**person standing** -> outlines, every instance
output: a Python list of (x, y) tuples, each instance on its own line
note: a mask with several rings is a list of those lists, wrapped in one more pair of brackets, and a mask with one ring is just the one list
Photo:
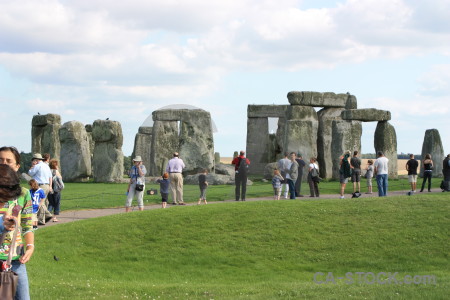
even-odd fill
[(274, 174), (272, 180), (272, 185), (274, 192), (274, 200), (280, 200), (281, 192), (281, 183), (284, 179), (281, 175), (279, 171), (280, 170), (275, 169), (274, 172)]
[(304, 196), (300, 193), (301, 191), (301, 185), (303, 174), (304, 167), (306, 166), (306, 165), (305, 161), (304, 161), (301, 153), (298, 153), (297, 156), (296, 161), (298, 165), (298, 175), (297, 179), (295, 183), (295, 188), (296, 196), (298, 197), (302, 197)]
[(420, 192), (423, 192), (425, 185), (428, 179), (428, 192), (431, 192), (431, 181), (434, 164), (431, 157), (431, 154), (426, 154), (425, 156), (425, 160), (423, 161), (424, 169), (422, 186)]
[(414, 154), (410, 154), (410, 158), (407, 162), (406, 165), (406, 169), (408, 172), (408, 179), (411, 185), (411, 194), (416, 193), (417, 177), (417, 170), (419, 165), (417, 160), (414, 158)]
[(352, 169), (351, 176), (351, 180), (353, 184), (353, 194), (360, 193), (360, 188), (361, 168), (361, 160), (358, 156), (358, 151), (354, 151), (353, 157), (350, 160), (350, 165)]
[(315, 157), (311, 157), (310, 160), (308, 176), (308, 181), (310, 189), (310, 197), (319, 197), (318, 181), (314, 180), (312, 174), (313, 170), (317, 170), (317, 174), (319, 171), (319, 167), (317, 163), (317, 159)]
[(145, 187), (145, 174), (148, 172), (142, 162), (141, 156), (136, 156), (133, 160), (133, 164), (134, 164), (131, 168), (129, 172), (130, 180), (128, 188), (128, 193), (125, 208), (126, 212), (130, 212), (133, 198), (136, 196), (139, 210), (142, 211), (144, 210), (144, 206), (143, 199)]
[[(61, 191), (61, 187), (63, 188), (64, 187), (61, 174), (60, 173), (58, 169), (58, 161), (54, 159), (49, 161), (49, 167), (50, 167), (52, 174), (52, 183), (53, 181), (52, 188), (53, 193), (49, 193), (48, 198), (49, 202), (48, 209), (51, 214), (53, 211), (53, 222), (57, 222), (59, 221), (56, 217), (60, 212)], [(57, 183), (61, 183), (58, 186)]]
[(340, 158), (340, 167), (339, 171), (340, 177), (340, 199), (344, 199), (346, 197), (344, 196), (346, 184), (348, 183), (348, 178), (351, 177), (350, 155), (351, 153), (348, 149)]
[(290, 162), (291, 162), (288, 173), (286, 174), (288, 182), (289, 187), (290, 199), (296, 199), (295, 184), (296, 181), (298, 177), (298, 170), (299, 166), (297, 162), (296, 161), (296, 153), (291, 151), (290, 156)]
[[(18, 212), (17, 218), (20, 228), (16, 242), (17, 250), (12, 261), (12, 271), (18, 274), (18, 282), (15, 299), (30, 299), (29, 292), (29, 285), (26, 264), (31, 258), (34, 252), (34, 234), (32, 226), (32, 202), (30, 194), (28, 190), (20, 187), (20, 180), (17, 174), (20, 167), (20, 155), (18, 151), (15, 147), (9, 147), (5, 146), (0, 148), (0, 185), (9, 187), (0, 187), (0, 221), (7, 230), (11, 230), (10, 221), (13, 217), (11, 212)], [(0, 248), (6, 251), (0, 251), (0, 260), (6, 261), (9, 253), (9, 246), (2, 244)], [(11, 241), (10, 231), (6, 237)], [(5, 169), (4, 164), (10, 167)], [(15, 210), (20, 207), (20, 211)]]
[(367, 185), (368, 191), (365, 193), (368, 194), (372, 194), (372, 180), (374, 172), (373, 160), (369, 158), (368, 163), (366, 170), (366, 175)]
[(236, 186), (235, 191), (235, 200), (237, 201), (242, 200), (240, 201), (245, 201), (246, 194), (246, 190), (248, 171), (248, 166), (250, 165), (250, 161), (245, 156), (245, 151), (241, 150), (240, 155), (234, 158), (232, 162), (233, 165), (235, 165), (235, 182)]
[(160, 184), (160, 191), (162, 202), (162, 208), (166, 208), (168, 199), (169, 191), (170, 180), (169, 179), (169, 174), (166, 172), (165, 172), (162, 177), (156, 180), (156, 182)]
[(48, 194), (53, 192), (52, 187), (52, 173), (49, 166), (43, 162), (43, 158), (41, 154), (35, 153), (32, 158), (32, 163), (31, 167), (28, 172), (29, 175), (38, 182), (39, 187), (45, 192), (46, 197), (45, 201), (41, 207), (38, 214), (38, 223), (42, 225), (49, 221), (53, 217), (51, 213), (47, 210), (48, 204)]
[(382, 151), (378, 151), (377, 154), (377, 158), (374, 164), (375, 171), (379, 197), (387, 196), (388, 184), (388, 164), (389, 160), (385, 157)]
[(182, 172), (185, 167), (183, 160), (179, 158), (179, 152), (173, 152), (173, 158), (169, 160), (166, 168), (166, 172), (169, 173), (170, 187), (170, 191), (172, 199), (172, 206), (177, 204), (181, 205), (185, 205), (183, 198), (183, 179)]
[(445, 159), (444, 158), (443, 165), (443, 170), (442, 170), (444, 178), (444, 190), (442, 191), (446, 191), (449, 192), (450, 190), (450, 155), (449, 153)]
[(208, 183), (206, 179), (206, 174), (207, 176), (208, 170), (206, 169), (204, 169), (200, 175), (198, 177), (200, 193), (199, 199), (197, 204), (200, 205), (202, 200), (204, 201), (204, 204), (207, 204), (206, 197), (206, 191), (209, 184)]
[[(284, 156), (284, 157), (277, 162), (277, 167), (280, 172), (281, 177), (285, 179), (281, 181), (281, 192), (283, 195), (285, 200), (287, 198), (289, 187), (286, 174), (288, 173), (291, 162), (288, 157), (290, 153), (286, 152), (285, 151)], [(284, 193), (283, 191), (284, 188)]]

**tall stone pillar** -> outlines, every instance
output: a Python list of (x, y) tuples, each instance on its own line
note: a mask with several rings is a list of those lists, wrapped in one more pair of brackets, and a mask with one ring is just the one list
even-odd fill
[[(311, 106), (291, 105), (287, 111), (287, 117), (285, 129), (285, 136), (284, 149), (288, 152), (292, 152), (301, 153), (305, 162), (309, 162), (310, 157), (318, 157), (317, 148), (318, 119), (316, 111)], [(303, 172), (305, 179), (307, 175), (307, 172)]]
[(332, 171), (332, 179), (339, 179), (340, 160), (340, 156), (347, 150), (351, 151), (357, 149), (361, 149), (362, 126), (360, 121), (334, 120), (332, 123), (332, 134), (331, 149)]
[(116, 121), (106, 120), (96, 120), (93, 124), (92, 136), (95, 143), (93, 159), (93, 176), (95, 182), (119, 182), (123, 179), (124, 171), (124, 167), (123, 165), (124, 159), (122, 150), (123, 140), (122, 128), (120, 123)]
[(88, 135), (84, 125), (77, 121), (71, 121), (63, 124), (59, 131), (59, 136), (61, 144), (61, 160), (60, 164), (61, 168), (61, 173), (63, 177), (64, 181), (73, 182), (85, 182), (92, 176), (91, 159), (91, 155)]
[(32, 153), (42, 153), (40, 154), (49, 153), (52, 158), (59, 160), (60, 156), (60, 151), (59, 130), (61, 126), (61, 119), (60, 115), (56, 114), (49, 114), (45, 115), (34, 115), (32, 121)]
[(179, 151), (178, 130), (178, 121), (164, 121), (154, 120), (153, 129), (151, 149), (151, 155), (150, 170), (149, 174), (152, 176), (162, 176), (165, 170), (168, 160), (172, 158), (174, 151)]
[(132, 159), (137, 156), (141, 156), (143, 161), (143, 165), (149, 170), (151, 163), (151, 151), (152, 141), (153, 127), (139, 127), (138, 132), (135, 137), (134, 147), (132, 155)]
[(261, 117), (257, 118), (247, 118), (247, 127), (246, 156), (250, 161), (249, 174), (263, 174), (265, 165), (268, 163), (268, 158), (269, 154), (268, 147), (270, 143), (269, 137), (268, 118), (266, 117)]
[[(443, 161), (446, 155), (445, 155), (440, 135), (438, 129), (428, 129), (425, 133), (422, 149), (421, 156), (422, 154), (422, 161), (425, 159), (425, 154), (430, 154), (434, 164), (433, 172), (433, 177), (442, 177)], [(422, 177), (423, 175), (424, 167), (422, 162), (421, 164), (421, 168), (420, 173)]]
[(388, 169), (389, 174), (387, 175), (391, 178), (398, 178), (397, 163), (397, 141), (395, 128), (387, 121), (379, 121), (376, 128), (374, 138), (374, 145), (376, 153), (381, 150), (389, 160)]

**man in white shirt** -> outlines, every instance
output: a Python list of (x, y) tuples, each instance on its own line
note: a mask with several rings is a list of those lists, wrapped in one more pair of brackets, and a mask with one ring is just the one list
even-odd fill
[(49, 165), (43, 162), (43, 158), (40, 153), (33, 154), (32, 163), (31, 167), (28, 173), (32, 178), (36, 180), (39, 186), (45, 193), (46, 197), (41, 209), (39, 210), (38, 215), (38, 223), (45, 226), (46, 221), (52, 218), (52, 214), (47, 210), (48, 202), (48, 194), (53, 193), (52, 186), (52, 173), (50, 169)]
[(182, 171), (185, 166), (183, 160), (179, 158), (179, 153), (175, 152), (172, 159), (168, 163), (166, 168), (166, 172), (169, 173), (170, 186), (170, 190), (172, 198), (172, 204), (175, 205), (178, 203), (180, 205), (185, 205), (183, 198), (183, 180)]
[(377, 184), (379, 197), (387, 196), (388, 184), (388, 164), (389, 160), (385, 157), (382, 151), (378, 151), (377, 153), (377, 157), (378, 157), (374, 164), (375, 172), (377, 174), (376, 177)]
[[(289, 154), (288, 152), (285, 152), (284, 157), (277, 162), (277, 167), (280, 172), (281, 176), (285, 179), (280, 183), (282, 183), (282, 187), (281, 188), (282, 192), (284, 195), (284, 199), (287, 199), (288, 192), (289, 188), (287, 179), (289, 179), (288, 174), (289, 171), (292, 163), (290, 159), (288, 158)], [(284, 187), (284, 191), (283, 193), (283, 189)]]

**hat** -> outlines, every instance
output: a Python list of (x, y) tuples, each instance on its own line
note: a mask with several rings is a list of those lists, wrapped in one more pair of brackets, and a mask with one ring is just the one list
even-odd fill
[(137, 156), (132, 160), (135, 161), (141, 162), (142, 160), (141, 156)]
[(43, 160), (43, 158), (41, 154), (39, 153), (34, 153), (32, 159), (36, 159)]

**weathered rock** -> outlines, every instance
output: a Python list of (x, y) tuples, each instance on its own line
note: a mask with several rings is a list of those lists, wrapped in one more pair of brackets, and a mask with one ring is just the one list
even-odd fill
[(391, 178), (398, 178), (397, 163), (397, 141), (395, 128), (387, 121), (380, 121), (377, 125), (375, 132), (374, 139), (374, 145), (376, 153), (381, 150), (389, 160), (388, 169), (388, 176)]
[(135, 139), (133, 152), (132, 154), (132, 158), (136, 157), (137, 156), (141, 156), (141, 157), (143, 161), (143, 165), (147, 168), (149, 168), (151, 163), (151, 152), (152, 138), (153, 128), (151, 127), (139, 127), (138, 133), (136, 134)]
[(196, 109), (194, 110), (183, 110), (180, 121), (181, 127), (179, 139), (180, 150), (179, 151), (180, 155), (183, 159), (186, 166), (183, 172), (185, 174), (195, 174), (203, 169), (207, 169), (209, 172), (214, 173), (214, 145), (212, 127), (210, 113), (200, 109)]
[(178, 134), (178, 128), (177, 121), (163, 121), (155, 120), (153, 126), (153, 132), (151, 148), (151, 152), (150, 175), (155, 176), (161, 176), (165, 171), (168, 159), (172, 158), (173, 152), (178, 151), (179, 147)]
[[(206, 179), (209, 185), (233, 185), (234, 183), (234, 177), (232, 178), (231, 176), (219, 174), (207, 174)], [(198, 174), (194, 174), (192, 175), (187, 175), (184, 179), (184, 184), (187, 184), (198, 185)], [(248, 181), (247, 185), (251, 185), (253, 183), (250, 181)]]
[(355, 120), (364, 122), (381, 121), (387, 121), (391, 120), (391, 114), (389, 111), (376, 109), (374, 108), (369, 108), (367, 109), (358, 109), (344, 110), (341, 115), (342, 119), (347, 120)]
[(93, 124), (92, 136), (95, 144), (93, 159), (93, 176), (95, 182), (119, 182), (122, 178), (124, 173), (123, 164), (123, 154), (122, 150), (123, 140), (122, 128), (120, 123), (116, 121), (106, 120), (96, 120)]
[(345, 109), (341, 108), (324, 108), (318, 112), (318, 118), (319, 122), (317, 143), (318, 159), (320, 175), (323, 178), (333, 178), (333, 158), (334, 154), (332, 152), (332, 125), (333, 121), (337, 120), (341, 120), (341, 112)]
[(220, 154), (219, 152), (215, 152), (214, 155), (214, 162), (215, 166), (218, 164), (220, 164), (220, 160), (221, 160)]
[(220, 163), (215, 165), (215, 173), (220, 175), (224, 175), (231, 176), (233, 179), (235, 175), (235, 169), (234, 165), (229, 164), (229, 165)]
[(291, 105), (297, 105), (319, 107), (327, 107), (350, 108), (356, 108), (356, 99), (353, 95), (347, 94), (337, 94), (330, 92), (322, 93), (318, 92), (302, 91), (303, 92), (295, 91), (290, 91), (287, 96), (288, 100)]
[(61, 168), (61, 173), (65, 182), (83, 182), (88, 180), (92, 175), (90, 146), (89, 143), (89, 138), (84, 125), (77, 121), (71, 121), (63, 124), (59, 131), (59, 137), (61, 144), (61, 160), (60, 164)]
[[(443, 161), (446, 155), (445, 155), (440, 135), (438, 129), (429, 129), (425, 131), (424, 141), (423, 142), (421, 156), (422, 154), (422, 161), (425, 159), (425, 154), (430, 154), (434, 164), (433, 172), (433, 177), (442, 177)], [(421, 164), (421, 168), (420, 173), (422, 177), (423, 175), (424, 167), (422, 162)]]
[[(199, 170), (204, 169), (214, 172), (214, 148), (211, 118), (209, 112), (199, 109), (165, 109), (152, 112), (154, 121), (152, 145), (150, 174), (155, 176), (160, 174), (165, 170), (168, 160), (172, 158), (173, 152), (179, 152), (180, 156), (183, 160), (186, 166), (183, 172), (185, 174), (196, 174)], [(179, 122), (180, 128), (177, 127)]]
[(277, 118), (284, 117), (289, 106), (290, 105), (248, 105), (247, 112), (247, 117), (250, 118)]
[[(332, 120), (332, 134), (331, 149), (332, 171), (332, 179), (339, 179), (340, 157), (346, 150), (350, 150), (352, 152), (356, 150), (360, 151), (361, 147), (362, 126), (360, 121)], [(319, 164), (319, 171), (321, 167)]]
[(277, 163), (275, 162), (267, 164), (266, 165), (264, 169), (264, 174), (263, 172), (264, 179), (271, 180), (273, 178), (274, 170), (277, 169)]
[(249, 174), (261, 174), (268, 159), (269, 153), (270, 144), (268, 124), (268, 118), (247, 118), (247, 137), (246, 148), (247, 156), (250, 161)]
[(42, 153), (40, 154), (49, 153), (52, 158), (59, 160), (60, 156), (60, 151), (59, 130), (61, 126), (61, 119), (60, 115), (56, 114), (49, 114), (45, 115), (34, 115), (32, 121), (32, 153)]
[(91, 156), (91, 162), (92, 160), (94, 151), (95, 143), (92, 137), (92, 124), (87, 124), (86, 123), (85, 128), (88, 138), (89, 144), (89, 148)]

